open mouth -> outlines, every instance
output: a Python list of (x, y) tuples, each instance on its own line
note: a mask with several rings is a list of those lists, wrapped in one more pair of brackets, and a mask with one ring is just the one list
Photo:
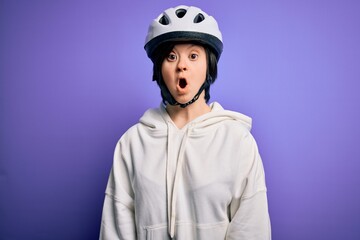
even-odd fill
[(182, 78), (179, 80), (179, 84), (180, 88), (184, 89), (187, 85), (187, 83), (186, 79)]

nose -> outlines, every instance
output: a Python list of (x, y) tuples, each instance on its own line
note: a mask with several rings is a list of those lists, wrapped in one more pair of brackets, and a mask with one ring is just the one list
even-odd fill
[(177, 67), (177, 71), (182, 72), (182, 71), (186, 71), (187, 70), (187, 66), (186, 59), (180, 57), (178, 61)]

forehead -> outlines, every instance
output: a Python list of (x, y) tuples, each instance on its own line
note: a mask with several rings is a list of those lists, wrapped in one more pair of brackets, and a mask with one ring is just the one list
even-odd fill
[(179, 51), (194, 50), (200, 50), (204, 51), (204, 47), (198, 44), (192, 43), (178, 43), (174, 45), (173, 50)]

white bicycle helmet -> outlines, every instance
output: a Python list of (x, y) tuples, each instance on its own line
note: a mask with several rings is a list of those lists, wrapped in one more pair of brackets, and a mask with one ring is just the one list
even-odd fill
[(149, 27), (145, 42), (145, 49), (149, 58), (153, 60), (153, 55), (157, 48), (164, 42), (181, 41), (197, 41), (210, 47), (213, 51), (217, 59), (219, 59), (223, 48), (222, 35), (218, 27), (216, 20), (197, 7), (180, 5), (174, 8), (170, 8), (166, 10), (153, 20)]

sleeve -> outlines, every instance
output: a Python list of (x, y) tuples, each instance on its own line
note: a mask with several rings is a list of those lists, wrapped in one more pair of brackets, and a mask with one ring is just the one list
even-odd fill
[(124, 240), (136, 240), (136, 230), (134, 212), (134, 194), (132, 190), (130, 178), (131, 174), (131, 167), (124, 159), (121, 149), (121, 143), (119, 142), (115, 149), (113, 165), (110, 174), (105, 194), (105, 198), (103, 208), (100, 232), (100, 240), (115, 240), (119, 239)]
[(242, 149), (240, 159), (240, 168), (237, 175), (238, 177), (235, 187), (235, 196), (230, 205), (230, 213), (231, 219), (227, 234), (227, 240), (271, 240), (271, 228), (268, 210), (267, 198), (265, 180), (265, 176), (262, 161), (255, 141), (249, 132), (249, 134), (242, 143)]

